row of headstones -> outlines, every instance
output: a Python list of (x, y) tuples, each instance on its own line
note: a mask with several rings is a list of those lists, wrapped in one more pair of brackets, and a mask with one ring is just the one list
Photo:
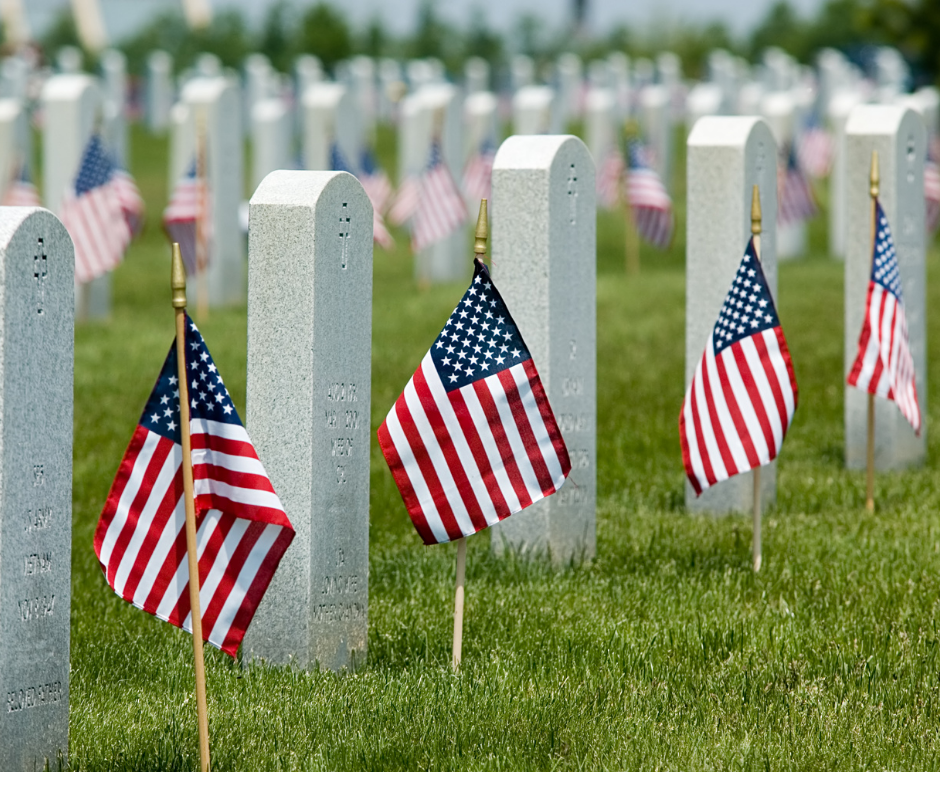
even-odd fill
[[(267, 176), (253, 196), (249, 240), (247, 427), (297, 533), (244, 640), (244, 658), (340, 670), (364, 662), (367, 648), (372, 277), (372, 207), (360, 183), (346, 172), (278, 171)], [(42, 768), (67, 753), (68, 726), (73, 334), (73, 252), (69, 236), (54, 215), (41, 209), (0, 209), (0, 422), (0, 684), (5, 709), (0, 715), (0, 769)], [(596, 457), (596, 257), (594, 165), (584, 144), (572, 136), (515, 137), (502, 144), (494, 168), (492, 238), (494, 275), (540, 370), (572, 459), (571, 477), (561, 492), (493, 529), (493, 549), (551, 556), (558, 565), (594, 556), (595, 549)], [(769, 125), (760, 118), (710, 117), (699, 120), (689, 137), (687, 292), (686, 319), (686, 381), (690, 379), (747, 241), (751, 188), (758, 184), (764, 206), (765, 274), (776, 298), (777, 270), (775, 255), (776, 143)], [(908, 108), (872, 105), (855, 108), (847, 124), (850, 236), (845, 277), (846, 370), (852, 361), (871, 264), (867, 173), (872, 150), (880, 155), (882, 204), (895, 231), (919, 394), (926, 403), (923, 168), (926, 140), (923, 120)], [(925, 432), (918, 439), (890, 403), (878, 401), (876, 463), (881, 469), (905, 467), (925, 460)], [(686, 488), (690, 511), (747, 511), (752, 505), (752, 485), (746, 474), (717, 485), (697, 500)], [(846, 387), (846, 462), (850, 468), (863, 465), (866, 424), (864, 394)], [(769, 506), (776, 494), (773, 465), (763, 476), (762, 503)]]

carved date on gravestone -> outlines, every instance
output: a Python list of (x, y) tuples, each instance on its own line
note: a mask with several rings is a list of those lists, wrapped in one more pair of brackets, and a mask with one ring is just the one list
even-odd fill
[[(343, 430), (354, 432), (360, 429), (360, 414), (357, 408), (358, 399), (356, 382), (335, 382), (328, 385), (326, 394), (327, 406), (325, 413), (326, 427), (330, 429)], [(352, 456), (354, 444), (358, 444), (359, 438), (351, 435), (330, 438), (330, 450), (332, 458), (340, 458), (340, 462), (334, 462), (336, 484), (347, 484), (345, 459)]]

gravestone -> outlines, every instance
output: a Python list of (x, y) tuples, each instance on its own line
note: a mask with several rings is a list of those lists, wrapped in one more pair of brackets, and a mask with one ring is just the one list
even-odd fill
[[(483, 145), (497, 146), (501, 140), (498, 119), (498, 100), (495, 94), (488, 91), (480, 91), (468, 95), (464, 102), (464, 122), (465, 126), (464, 157), (465, 163), (482, 149)], [(474, 210), (479, 211), (479, 202), (474, 205), (468, 204), (469, 214), (473, 215)], [(462, 173), (453, 173), (457, 179)], [(472, 199), (468, 195), (468, 202)]]
[(0, 208), (0, 392), (0, 648), (0, 772), (64, 767), (68, 753), (73, 401), (74, 250), (68, 232), (54, 215), (42, 208)]
[(709, 82), (701, 82), (691, 88), (686, 98), (686, 126), (691, 129), (701, 117), (721, 114), (724, 100), (724, 94), (722, 89), (718, 84)]
[(586, 146), (574, 136), (510, 136), (498, 150), (493, 173), (492, 251), (494, 279), (530, 351), (568, 449), (573, 469), (560, 491), (493, 527), (492, 546), (498, 554), (508, 547), (528, 555), (549, 554), (556, 565), (593, 558), (596, 548), (596, 226), (595, 167)]
[(2, 98), (0, 102), (0, 198), (5, 195), (19, 167), (23, 164), (31, 165), (29, 144), (31, 140), (31, 131), (29, 127), (28, 116), (19, 100), (11, 98)]
[(512, 56), (510, 63), (511, 88), (514, 93), (524, 88), (533, 85), (535, 78), (535, 64), (531, 57), (521, 54)]
[(123, 53), (117, 50), (106, 50), (100, 57), (103, 99), (102, 138), (107, 148), (121, 167), (127, 168), (129, 159), (128, 148), (128, 133), (126, 115), (127, 82), (126, 67), (126, 59)]
[(721, 101), (719, 110), (715, 114), (725, 115), (734, 114), (737, 104), (738, 82), (734, 59), (726, 50), (717, 49), (710, 52), (708, 58), (708, 65), (709, 83), (716, 85), (721, 90)]
[(607, 88), (592, 88), (588, 90), (585, 102), (585, 108), (584, 139), (597, 168), (601, 167), (611, 149), (617, 145), (617, 126), (616, 119), (617, 115), (615, 98), (613, 92)]
[(401, 66), (396, 60), (389, 58), (382, 58), (379, 63), (378, 72), (379, 87), (378, 94), (378, 116), (384, 121), (396, 122), (395, 112), (398, 103), (406, 90), (406, 86), (403, 79)]
[(625, 53), (614, 51), (609, 54), (607, 60), (611, 84), (611, 88), (614, 92), (616, 102), (618, 123), (622, 123), (630, 114), (631, 108), (630, 59)]
[(671, 191), (672, 155), (672, 143), (673, 133), (669, 90), (663, 85), (651, 85), (642, 90), (639, 97), (641, 125), (647, 142), (653, 153), (653, 165), (665, 184), (667, 191)]
[[(245, 283), (243, 234), (239, 224), (239, 210), (244, 189), (243, 164), (243, 138), (241, 128), (241, 105), (238, 87), (225, 77), (198, 77), (187, 82), (182, 91), (181, 102), (186, 108), (182, 123), (174, 128), (174, 132), (184, 135), (170, 163), (178, 170), (171, 172), (170, 189), (189, 168), (195, 158), (197, 129), (203, 130), (206, 153), (206, 176), (211, 196), (209, 260), (206, 281), (210, 307), (244, 303)], [(189, 302), (196, 303), (198, 282), (191, 277), (187, 285)]]
[(56, 58), (57, 71), (61, 74), (77, 74), (82, 71), (83, 57), (81, 50), (74, 46), (64, 46), (57, 51)]
[[(797, 120), (797, 110), (793, 92), (789, 90), (769, 93), (761, 101), (761, 113), (773, 132), (777, 145), (779, 166), (784, 169), (787, 165), (787, 158), (790, 148), (794, 145)], [(778, 221), (776, 255), (778, 262), (783, 262), (804, 256), (807, 249), (807, 225), (805, 220), (795, 220), (784, 224)]]
[(361, 55), (353, 58), (349, 63), (349, 84), (352, 94), (354, 112), (359, 122), (361, 140), (374, 140), (375, 132), (377, 107), (376, 86), (376, 67), (375, 62), (372, 58)]
[(683, 106), (682, 65), (678, 55), (672, 52), (665, 51), (658, 54), (656, 59), (657, 82), (666, 89), (668, 100), (668, 108), (670, 124), (675, 121), (681, 119), (681, 110)]
[[(74, 186), (84, 151), (93, 132), (97, 115), (101, 110), (102, 97), (97, 81), (86, 74), (61, 74), (50, 77), (43, 87), (41, 99), (44, 115), (43, 146), (43, 195), (45, 204), (55, 215), (60, 213), (66, 190)], [(111, 310), (111, 274), (106, 273), (89, 283), (75, 286), (75, 314), (78, 319), (101, 320), (109, 318)]]
[(209, 78), (222, 76), (222, 63), (219, 57), (212, 53), (201, 53), (197, 58), (195, 64), (196, 75)]
[(465, 90), (468, 95), (476, 93), (489, 91), (490, 73), (489, 63), (482, 58), (474, 56), (469, 58), (464, 65)]
[[(777, 212), (777, 156), (775, 139), (767, 122), (757, 117), (710, 116), (700, 119), (689, 134), (687, 153), (686, 329), (685, 352), (685, 386), (689, 385), (741, 261), (750, 237), (752, 186), (759, 186), (762, 213), (761, 262), (770, 290), (777, 304), (776, 216)], [(686, 480), (686, 506), (690, 511), (722, 514), (730, 512), (751, 512), (753, 505), (753, 483), (751, 473), (737, 475), (706, 489), (699, 498)], [(761, 470), (761, 505), (765, 509), (775, 501), (776, 465), (772, 463)]]
[(13, 98), (25, 103), (29, 98), (29, 84), (31, 67), (25, 58), (15, 55), (4, 58), (0, 67), (0, 96), (7, 98)]
[(297, 534), (274, 576), (243, 642), (245, 658), (337, 670), (364, 664), (367, 646), (369, 501), (373, 208), (361, 184), (347, 172), (277, 171), (264, 180), (250, 201), (247, 390), (247, 429)]
[(331, 82), (319, 82), (309, 88), (302, 98), (303, 126), (302, 146), (303, 154), (303, 164), (306, 169), (323, 171), (332, 169), (331, 145), (336, 142), (349, 165), (354, 167), (358, 164), (362, 146), (361, 125), (357, 116), (352, 94), (346, 86)]
[(568, 123), (581, 117), (582, 108), (582, 94), (583, 68), (581, 58), (571, 52), (560, 54), (556, 66), (556, 75), (561, 126), (563, 130)]
[(561, 114), (559, 110), (555, 92), (550, 87), (532, 85), (520, 89), (513, 95), (512, 108), (513, 132), (518, 135), (557, 134), (561, 129)]
[[(922, 414), (926, 416), (927, 392), (927, 307), (926, 298), (924, 168), (926, 149), (926, 133), (923, 119), (911, 109), (892, 105), (859, 105), (852, 110), (846, 125), (846, 177), (845, 184), (846, 218), (845, 290), (845, 376), (849, 373), (857, 352), (872, 265), (870, 175), (872, 150), (878, 151), (880, 179), (880, 201), (890, 226), (896, 249), (911, 352), (915, 366), (917, 394)], [(922, 464), (926, 460), (928, 419), (923, 417), (921, 435), (917, 438), (894, 402), (875, 397), (875, 466), (880, 470), (899, 469)], [(845, 459), (848, 468), (865, 468), (867, 455), (867, 394), (857, 388), (845, 386)]]
[(877, 49), (874, 59), (874, 75), (877, 88), (876, 94), (878, 102), (891, 103), (900, 95), (907, 92), (907, 86), (910, 80), (910, 71), (904, 58), (898, 50), (891, 47), (884, 46)]
[(844, 260), (845, 250), (846, 215), (845, 198), (846, 162), (845, 156), (846, 126), (849, 115), (854, 108), (863, 102), (862, 96), (854, 90), (840, 90), (835, 92), (828, 106), (827, 116), (832, 142), (832, 156), (829, 180), (828, 219), (828, 240), (829, 256), (839, 260)]
[(276, 170), (292, 168), (292, 139), (291, 118), (286, 104), (281, 98), (271, 98), (259, 102), (252, 108), (252, 184), (256, 188), (267, 175)]
[(150, 53), (147, 60), (146, 103), (146, 119), (148, 127), (152, 132), (164, 132), (169, 127), (171, 110), (174, 102), (173, 69), (173, 58), (166, 52), (159, 49)]

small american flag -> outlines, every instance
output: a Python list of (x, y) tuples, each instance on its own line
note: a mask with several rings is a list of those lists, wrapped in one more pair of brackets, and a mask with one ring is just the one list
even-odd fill
[(909, 422), (916, 433), (920, 434), (921, 418), (917, 396), (914, 364), (909, 345), (908, 333), (902, 295), (901, 277), (891, 231), (881, 205), (876, 203), (876, 235), (873, 253), (872, 271), (867, 294), (865, 316), (859, 341), (858, 353), (847, 379), (849, 385), (880, 397), (895, 401), (905, 419)]
[(41, 207), (41, 203), (37, 189), (30, 178), (27, 166), (24, 164), (16, 169), (0, 204), (4, 206), (21, 207)]
[[(388, 249), (394, 247), (394, 240), (387, 228), (381, 214), (368, 190), (364, 181), (360, 180), (372, 204), (373, 210), (373, 240), (384, 248)], [(356, 175), (335, 139), (331, 146), (331, 170), (336, 171), (344, 171)]]
[(612, 145), (604, 159), (597, 175), (596, 186), (598, 201), (602, 207), (609, 209), (614, 208), (621, 198), (621, 185), (624, 173), (624, 160), (617, 145)]
[(816, 213), (816, 202), (809, 182), (799, 164), (792, 145), (787, 154), (785, 166), (778, 167), (778, 222), (782, 227), (812, 218)]
[(432, 142), (428, 164), (419, 181), (419, 198), (414, 214), (412, 233), (412, 250), (418, 252), (450, 235), (460, 227), (468, 218), (464, 200), (442, 156), (440, 142), (435, 138)]
[(813, 178), (818, 179), (824, 178), (830, 172), (832, 156), (832, 140), (830, 134), (816, 122), (811, 122), (799, 136), (796, 144), (798, 161), (801, 169)]
[(634, 139), (628, 144), (629, 158), (629, 166), (626, 174), (627, 182), (627, 202), (633, 212), (634, 218), (639, 234), (649, 243), (659, 248), (668, 248), (673, 234), (673, 216), (671, 200), (660, 177), (648, 162), (647, 149)]
[(940, 224), (940, 168), (934, 154), (940, 144), (940, 140), (936, 140), (928, 149), (924, 173), (924, 190), (926, 209), (926, 225), (928, 234), (933, 235)]
[(771, 462), (779, 452), (797, 406), (798, 391), (790, 355), (769, 289), (751, 239), (684, 399), (679, 421), (679, 428), (685, 471), (697, 495), (716, 483)]
[(163, 213), (164, 228), (171, 241), (179, 244), (181, 253), (188, 275), (195, 276), (208, 267), (209, 261), (208, 247), (211, 224), (209, 220), (210, 202), (209, 192), (205, 180), (197, 176), (197, 165), (195, 159), (186, 174), (177, 182), (169, 203)]
[(477, 205), (482, 198), (489, 200), (491, 195), (491, 188), (492, 172), (496, 154), (496, 149), (491, 140), (486, 139), (477, 151), (471, 156), (464, 169), (462, 180), (462, 189), (465, 197)]
[(136, 236), (142, 230), (145, 210), (145, 204), (134, 179), (128, 171), (121, 168), (116, 168), (114, 176), (115, 185), (122, 208), (131, 236)]
[(420, 184), (417, 176), (408, 175), (401, 183), (393, 199), (388, 215), (389, 221), (396, 226), (401, 226), (408, 222), (415, 214), (420, 196)]
[(90, 139), (83, 154), (75, 182), (67, 190), (61, 209), (61, 219), (72, 239), (75, 249), (75, 278), (78, 283), (87, 283), (115, 268), (121, 261), (131, 238), (130, 230), (124, 215), (119, 188), (116, 183), (116, 167), (96, 133)]
[[(190, 419), (200, 581), (200, 603), (204, 638), (233, 657), (280, 560), (295, 533), (240, 420), (219, 373), (195, 324), (187, 317), (186, 358), (191, 408)], [(179, 387), (176, 345), (174, 341), (119, 468), (96, 530), (93, 546), (108, 583), (121, 599), (191, 633), (180, 428)]]
[(383, 214), (392, 194), (392, 185), (384, 169), (378, 166), (373, 153), (370, 149), (364, 148), (361, 159), (362, 163), (360, 180), (376, 211), (381, 217)]
[(380, 445), (415, 527), (426, 545), (457, 540), (496, 523), (560, 489), (570, 470), (569, 456), (531, 356), (487, 270), (478, 257), (471, 285), (377, 432)]

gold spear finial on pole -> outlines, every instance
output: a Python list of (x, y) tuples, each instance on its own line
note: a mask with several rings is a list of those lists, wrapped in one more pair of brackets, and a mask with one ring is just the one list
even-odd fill
[(755, 237), (760, 235), (762, 231), (762, 215), (760, 201), (759, 188), (757, 184), (754, 184), (752, 190), (751, 215), (751, 232)]
[(186, 273), (181, 254), (180, 248), (178, 243), (172, 243), (172, 250), (171, 277), (172, 304), (174, 308), (185, 309), (187, 305), (186, 288)]
[(877, 150), (872, 150), (870, 181), (870, 196), (876, 199), (879, 195), (880, 180), (878, 154)]
[(487, 252), (488, 228), (487, 200), (482, 198), (477, 222), (475, 230), (475, 235), (474, 252), (477, 257), (482, 257)]

